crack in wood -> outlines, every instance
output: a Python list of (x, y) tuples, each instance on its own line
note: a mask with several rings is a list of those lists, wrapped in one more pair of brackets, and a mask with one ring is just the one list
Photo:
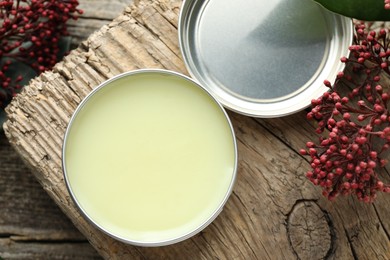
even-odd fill
[(348, 232), (347, 229), (344, 229), (345, 234), (347, 238), (350, 249), (352, 253), (352, 255), (354, 259), (354, 260), (358, 260), (359, 259), (356, 252), (355, 247), (354, 249), (352, 238), (350, 237)]
[(381, 216), (378, 211), (375, 205), (376, 204), (372, 204), (373, 207), (375, 211), (378, 218), (380, 224), (382, 228), (388, 239), (389, 241), (390, 239), (390, 235), (383, 222)]
[[(320, 207), (320, 208), (324, 213), (325, 218), (329, 226), (330, 235), (331, 239), (330, 247), (325, 257), (325, 259), (330, 259), (334, 256), (336, 249), (336, 242), (337, 238), (336, 229), (333, 221), (330, 214), (325, 210)], [(317, 202), (315, 202), (318, 206), (319, 206)]]
[[(88, 93), (97, 86), (106, 80), (110, 77), (109, 74), (111, 71), (110, 67), (102, 64), (100, 60), (92, 62), (88, 57), (88, 59), (85, 63), (87, 65), (91, 68), (94, 73), (95, 71), (97, 75), (101, 77), (101, 79), (98, 79), (95, 74), (95, 76), (91, 74), (91, 71), (84, 69), (85, 76), (89, 76), (89, 78), (94, 80), (98, 82), (95, 82), (92, 86), (90, 82), (86, 81), (83, 78), (84, 83), (90, 87), (88, 91)], [(98, 67), (96, 63), (100, 63)], [(106, 71), (103, 70), (104, 67)]]
[[(204, 251), (201, 246), (197, 243), (195, 239), (192, 239), (193, 244), (195, 245), (201, 255), (202, 258), (206, 259), (208, 258), (204, 255)], [(207, 240), (202, 237), (203, 238), (203, 242), (204, 240), (208, 246), (209, 245), (210, 248), (212, 248), (210, 244), (207, 241)], [(200, 236), (200, 234), (197, 235)]]
[[(238, 230), (245, 242), (245, 243), (252, 253), (255, 258), (258, 259), (258, 257), (251, 245), (249, 241), (246, 238), (244, 233), (239, 229)], [(265, 247), (263, 246), (268, 257), (270, 257), (267, 251)], [(244, 255), (245, 255), (241, 250), (240, 248), (240, 250), (243, 256)], [(262, 244), (261, 239), (259, 242)], [(270, 259), (272, 258), (268, 258)]]
[(88, 20), (88, 22), (91, 22), (91, 20), (94, 21), (92, 20), (99, 21), (110, 22), (113, 20), (110, 18), (104, 18), (96, 16), (87, 16), (83, 14), (83, 15), (77, 18), (80, 20)]
[(35, 235), (37, 236), (31, 235), (25, 235), (14, 233), (0, 233), (0, 239), (8, 239), (15, 242), (22, 243), (34, 243), (38, 242), (45, 243), (49, 244), (49, 243), (53, 244), (64, 243), (88, 243), (88, 240), (83, 238), (77, 238), (73, 239), (65, 238), (56, 238), (48, 237), (44, 235), (43, 236)]
[(137, 247), (135, 247), (135, 251), (139, 254), (138, 258), (139, 257), (138, 259), (145, 259), (143, 260), (148, 259), (143, 253), (141, 249)]
[[(153, 25), (153, 23), (151, 23), (145, 22), (155, 15), (159, 15), (159, 17), (160, 17), (169, 24), (177, 31), (177, 25), (175, 24), (166, 17), (163, 13), (158, 10), (157, 11), (156, 5), (151, 5), (147, 7), (149, 7), (154, 9), (154, 13), (153, 11), (149, 16), (145, 17), (143, 17), (139, 15), (133, 15), (134, 19), (141, 25), (149, 32), (169, 49), (177, 58), (181, 59), (180, 52), (178, 53), (177, 47), (176, 49), (172, 49), (169, 44), (165, 42), (164, 38), (149, 25)], [(130, 16), (133, 13), (129, 13)]]
[[(214, 255), (212, 256), (216, 259), (221, 259), (218, 256), (218, 255), (214, 248), (209, 242), (204, 235), (204, 231), (202, 231), (198, 234), (198, 238), (199, 237), (207, 244), (209, 249), (211, 250)], [(194, 239), (194, 243), (197, 244), (195, 240)]]
[[(239, 195), (234, 191), (233, 190), (232, 194), (244, 208), (248, 209), (244, 211), (240, 211), (240, 212), (244, 212), (245, 214), (253, 225), (255, 225), (255, 223), (249, 213), (248, 214), (249, 210), (248, 208), (245, 204), (241, 199)], [(254, 250), (250, 245), (243, 232), (239, 229), (240, 234), (241, 234), (245, 241), (254, 255), (258, 260), (258, 257)], [(261, 244), (264, 251), (269, 258), (270, 259), (271, 259), (266, 247), (264, 245), (261, 240), (256, 240)]]

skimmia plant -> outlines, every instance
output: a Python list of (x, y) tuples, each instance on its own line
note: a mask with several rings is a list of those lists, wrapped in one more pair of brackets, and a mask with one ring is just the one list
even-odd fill
[[(374, 201), (378, 192), (390, 193), (390, 184), (381, 180), (379, 172), (387, 165), (387, 159), (390, 146), (390, 52), (390, 35), (388, 26), (385, 22), (377, 23), (359, 22), (355, 20), (355, 34), (353, 44), (349, 47), (350, 57), (342, 57), (341, 61), (346, 64), (346, 70), (339, 73), (335, 82), (323, 81), (329, 90), (319, 98), (312, 101), (312, 109), (307, 115), (308, 119), (313, 119), (317, 121), (317, 127), (316, 132), (320, 135), (317, 142), (307, 142), (306, 148), (301, 150), (301, 154), (311, 156), (311, 170), (306, 173), (307, 178), (314, 184), (323, 187), (323, 195), (331, 200), (340, 194), (344, 195), (355, 194), (359, 200), (366, 202)], [(380, 3), (381, 17), (389, 16), (390, 0), (380, 1), (372, 0), (364, 3)], [(374, 20), (370, 12), (367, 16), (359, 16), (370, 20)]]
[[(390, 192), (390, 186), (382, 182), (378, 175), (378, 170), (387, 164), (387, 151), (390, 146), (390, 114), (388, 108), (390, 99), (389, 90), (389, 66), (388, 59), (390, 55), (389, 45), (390, 41), (388, 30), (382, 28), (378, 30), (369, 30), (363, 22), (355, 25), (356, 30), (355, 43), (350, 48), (351, 54), (349, 58), (345, 57), (341, 58), (352, 70), (348, 72), (340, 72), (336, 81), (332, 84), (328, 81), (323, 82), (331, 90), (312, 102), (312, 110), (307, 115), (308, 119), (318, 119), (318, 126), (316, 131), (320, 136), (317, 143), (307, 142), (307, 148), (300, 152), (305, 155), (310, 155), (312, 169), (306, 175), (314, 184), (322, 186), (324, 195), (331, 199), (335, 198), (339, 194), (356, 194), (358, 198), (366, 202), (374, 201), (377, 191)], [(351, 88), (349, 92), (344, 90), (346, 86)]]
[(68, 34), (66, 24), (69, 19), (75, 19), (83, 12), (77, 8), (78, 4), (78, 0), (0, 0), (0, 109), (4, 108), (12, 98), (22, 87), (23, 75), (22, 70), (28, 68), (37, 74), (48, 69), (52, 68), (57, 61), (60, 50), (58, 43), (62, 37)]

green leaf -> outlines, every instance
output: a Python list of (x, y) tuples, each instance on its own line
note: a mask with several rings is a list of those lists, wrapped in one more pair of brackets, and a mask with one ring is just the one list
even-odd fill
[(361, 20), (366, 21), (390, 21), (390, 10), (386, 10), (384, 7), (384, 0), (314, 0), (326, 8), (334, 12), (338, 13), (342, 15)]

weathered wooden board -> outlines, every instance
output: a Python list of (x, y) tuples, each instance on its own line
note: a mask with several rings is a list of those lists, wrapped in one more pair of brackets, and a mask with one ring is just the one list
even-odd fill
[(112, 0), (108, 1), (104, 0), (79, 0), (79, 8), (85, 12), (81, 15), (79, 19), (75, 21), (72, 20), (68, 22), (68, 30), (71, 36), (73, 46), (77, 46), (82, 41), (86, 39), (91, 34), (110, 22), (121, 14), (126, 7), (130, 5), (133, 0)]
[(129, 258), (208, 259), (212, 258), (229, 259), (325, 259), (390, 259), (389, 218), (390, 196), (380, 196), (375, 204), (365, 205), (352, 198), (341, 198), (335, 203), (330, 203), (320, 195), (320, 191), (303, 177), (310, 164), (297, 151), (309, 140), (314, 139), (312, 127), (305, 119), (304, 112), (280, 119), (261, 120), (230, 113), (237, 136), (240, 157), (237, 183), (233, 193), (220, 216), (201, 233), (186, 241), (170, 246), (155, 248), (134, 247), (114, 240), (97, 230), (82, 218), (69, 197), (63, 179), (61, 165), (61, 146), (65, 129), (72, 113), (81, 99), (102, 81), (121, 72), (138, 68), (164, 68), (186, 73), (179, 51), (177, 37), (177, 25), (181, 0), (141, 0), (112, 22), (95, 33), (52, 71), (44, 74), (32, 82), (12, 103), (7, 109), (9, 119), (4, 126), (8, 138), (20, 155), (34, 171), (35, 176), (48, 193), (104, 258)]
[[(47, 195), (14, 150), (10, 146), (2, 131), (0, 133), (0, 258), (9, 259), (41, 259), (50, 257), (52, 259), (75, 259), (98, 258), (99, 256), (96, 251), (92, 248), (84, 236), (77, 231), (69, 220), (64, 215), (53, 201)], [(74, 247), (75, 251), (69, 249)]]
[(33, 241), (24, 243), (19, 243), (13, 239), (4, 238), (0, 238), (0, 256), (4, 259), (16, 259), (20, 260), (24, 259), (28, 260), (33, 259), (53, 259), (51, 260), (60, 259), (85, 260), (86, 259), (102, 259), (91, 246), (86, 243), (63, 242), (59, 243), (42, 242), (38, 241)]
[[(9, 143), (1, 129), (0, 132), (0, 258), (9, 259), (90, 259), (100, 258), (98, 254), (91, 246), (87, 240), (74, 226), (42, 188), (31, 173), (30, 169), (26, 166)], [(78, 44), (92, 33), (111, 21), (123, 12), (126, 6), (130, 4), (132, 0), (111, 0), (109, 5), (104, 0), (80, 0), (80, 8), (85, 11), (83, 15), (78, 21), (70, 21), (69, 28), (73, 46)]]
[[(0, 184), (2, 188), (0, 192), (0, 204), (2, 209), (0, 213), (0, 233), (2, 237), (8, 234), (18, 240), (51, 240), (62, 239), (80, 241), (84, 239), (82, 235), (74, 229), (69, 221), (65, 221), (61, 218), (62, 212), (56, 207), (51, 207), (52, 203), (51, 199), (47, 196), (38, 183), (29, 172), (29, 170), (9, 145), (3, 134), (0, 140), (0, 149), (1, 165)], [(62, 233), (52, 232), (58, 228), (62, 229)]]

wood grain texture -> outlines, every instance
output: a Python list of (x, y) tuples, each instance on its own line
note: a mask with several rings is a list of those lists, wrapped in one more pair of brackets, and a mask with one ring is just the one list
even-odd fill
[[(0, 238), (0, 258), (13, 259), (95, 259), (100, 257), (86, 239), (74, 226), (42, 188), (32, 175), (30, 170), (11, 147), (1, 128), (0, 131)], [(123, 11), (132, 1), (128, 0), (111, 0), (109, 5), (104, 0), (80, 0), (80, 8), (85, 11), (78, 21), (71, 21), (68, 27), (71, 35), (73, 48), (95, 31), (99, 29), (104, 25), (109, 23)]]
[(25, 260), (36, 259), (67, 259), (72, 260), (97, 259), (101, 259), (94, 249), (84, 243), (77, 243), (71, 242), (65, 243), (58, 243), (42, 242), (38, 241), (25, 243), (19, 243), (13, 239), (0, 238), (0, 256), (4, 259), (16, 259), (20, 260), (27, 259)]
[[(0, 258), (9, 259), (42, 259), (46, 258), (57, 259), (98, 259), (99, 255), (90, 245), (86, 239), (73, 225), (64, 215), (58, 207), (48, 196), (41, 186), (31, 174), (30, 171), (24, 164), (5, 138), (4, 133), (0, 130), (0, 233)], [(76, 251), (69, 250), (74, 247)]]
[(123, 13), (124, 9), (131, 4), (133, 0), (110, 0), (109, 2), (105, 0), (79, 0), (79, 9), (83, 10), (84, 13), (76, 21), (72, 20), (68, 22), (68, 30), (71, 36), (72, 40), (72, 46), (77, 47), (81, 41), (86, 40), (91, 34), (99, 29), (103, 26), (108, 24), (114, 19)]
[[(80, 241), (84, 240), (83, 236), (73, 228), (71, 223), (68, 220), (61, 218), (62, 212), (56, 207), (51, 207), (52, 202), (49, 197), (41, 195), (46, 195), (38, 183), (29, 172), (29, 170), (23, 163), (7, 142), (2, 132), (0, 142), (1, 166), (0, 185), (2, 188), (0, 191), (0, 205), (4, 205), (0, 213), (0, 236), (4, 238), (7, 234), (15, 240), (48, 240), (46, 241), (59, 239)], [(58, 228), (61, 229), (62, 233), (52, 232)], [(20, 171), (21, 168), (25, 171)]]
[(229, 112), (236, 132), (240, 157), (236, 186), (222, 213), (212, 224), (199, 234), (183, 242), (166, 247), (146, 248), (127, 245), (114, 240), (97, 230), (83, 219), (70, 198), (64, 183), (61, 166), (61, 148), (64, 131), (76, 106), (93, 88), (106, 79), (122, 72), (139, 68), (163, 68), (186, 73), (180, 54), (177, 37), (177, 27), (181, 0), (141, 0), (126, 9), (125, 13), (92, 35), (51, 71), (34, 80), (7, 108), (8, 120), (4, 126), (8, 139), (26, 162), (34, 171), (35, 176), (48, 193), (103, 257), (115, 259), (131, 258), (140, 259), (356, 259), (390, 259), (389, 219), (390, 196), (380, 196), (375, 204), (365, 205), (352, 198), (341, 198), (334, 204), (321, 197), (319, 188), (312, 186), (303, 175), (309, 168), (309, 162), (297, 152), (309, 140), (314, 139), (312, 125), (305, 120), (304, 112), (278, 119), (255, 119)]

